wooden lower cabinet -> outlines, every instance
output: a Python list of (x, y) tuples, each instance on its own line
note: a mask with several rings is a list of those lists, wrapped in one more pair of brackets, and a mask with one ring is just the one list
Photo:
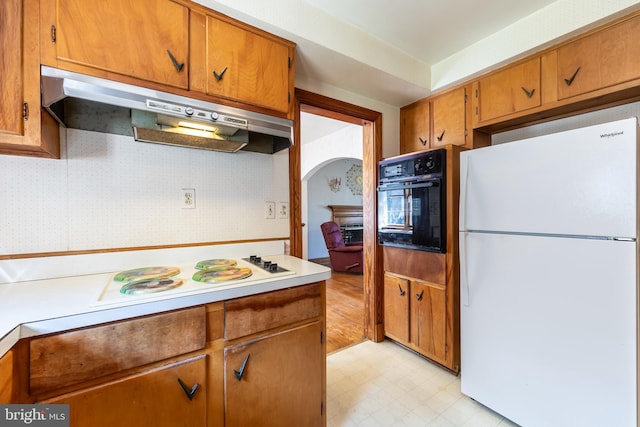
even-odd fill
[(206, 356), (201, 356), (176, 362), (169, 365), (77, 392), (50, 399), (40, 403), (70, 404), (70, 426), (117, 427), (162, 426), (206, 426)]
[(161, 427), (190, 426), (325, 426), (326, 363), (325, 324), (325, 282), (314, 283), (177, 310), (20, 340), (16, 345), (0, 358), (0, 404), (70, 404), (70, 425), (79, 427), (92, 426), (157, 426)]
[(441, 364), (446, 364), (448, 347), (446, 330), (447, 322), (446, 287), (418, 280), (385, 273), (384, 286), (384, 301), (385, 335), (394, 340), (410, 348)]
[(316, 322), (308, 325), (262, 337), (254, 341), (239, 344), (225, 348), (225, 426), (230, 427), (257, 426), (267, 427), (272, 426), (324, 426), (323, 393), (319, 384), (323, 383), (325, 361), (322, 340), (322, 322)]

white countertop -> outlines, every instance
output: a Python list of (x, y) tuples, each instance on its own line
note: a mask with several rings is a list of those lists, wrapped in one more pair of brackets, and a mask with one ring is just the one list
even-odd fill
[[(107, 272), (6, 283), (0, 283), (0, 357), (4, 354), (21, 338), (56, 332), (165, 311), (203, 304), (297, 286), (330, 278), (330, 269), (292, 256), (279, 254), (263, 256), (294, 273), (256, 278), (212, 285), (205, 285), (201, 288), (176, 289), (152, 294), (134, 295), (110, 301), (100, 301), (101, 296), (116, 272), (131, 268), (131, 264)], [(222, 247), (206, 253), (210, 257), (218, 257), (225, 251)], [(193, 259), (193, 263), (206, 259), (203, 250)], [(32, 263), (47, 262), (47, 259), (33, 259)], [(136, 265), (142, 267), (159, 263), (148, 263)], [(245, 256), (261, 253), (248, 252)], [(228, 257), (238, 257), (236, 252)], [(158, 264), (166, 264), (165, 260)]]

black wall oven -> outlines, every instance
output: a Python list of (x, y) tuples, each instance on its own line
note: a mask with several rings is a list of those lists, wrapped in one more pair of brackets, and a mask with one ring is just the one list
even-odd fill
[(411, 153), (379, 161), (378, 209), (378, 239), (380, 244), (442, 253), (446, 252), (446, 205), (445, 201), (446, 191), (445, 174), (446, 150), (441, 149), (432, 151)]

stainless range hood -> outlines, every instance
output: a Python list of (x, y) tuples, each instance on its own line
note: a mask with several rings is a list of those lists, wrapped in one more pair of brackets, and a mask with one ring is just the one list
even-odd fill
[(285, 119), (167, 93), (49, 67), (41, 66), (42, 104), (60, 124), (67, 127), (102, 132), (133, 136), (136, 141), (164, 144), (227, 152), (250, 151), (271, 154), (289, 147), (292, 143), (292, 121)]

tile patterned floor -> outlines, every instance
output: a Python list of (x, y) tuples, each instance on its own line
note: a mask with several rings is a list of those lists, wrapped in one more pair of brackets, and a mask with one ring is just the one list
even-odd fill
[(453, 375), (411, 352), (389, 341), (378, 343), (367, 341), (333, 353), (327, 357), (327, 427), (371, 427), (386, 426), (409, 427), (435, 426), (442, 427), (517, 427), (517, 425), (460, 393), (460, 378)]

